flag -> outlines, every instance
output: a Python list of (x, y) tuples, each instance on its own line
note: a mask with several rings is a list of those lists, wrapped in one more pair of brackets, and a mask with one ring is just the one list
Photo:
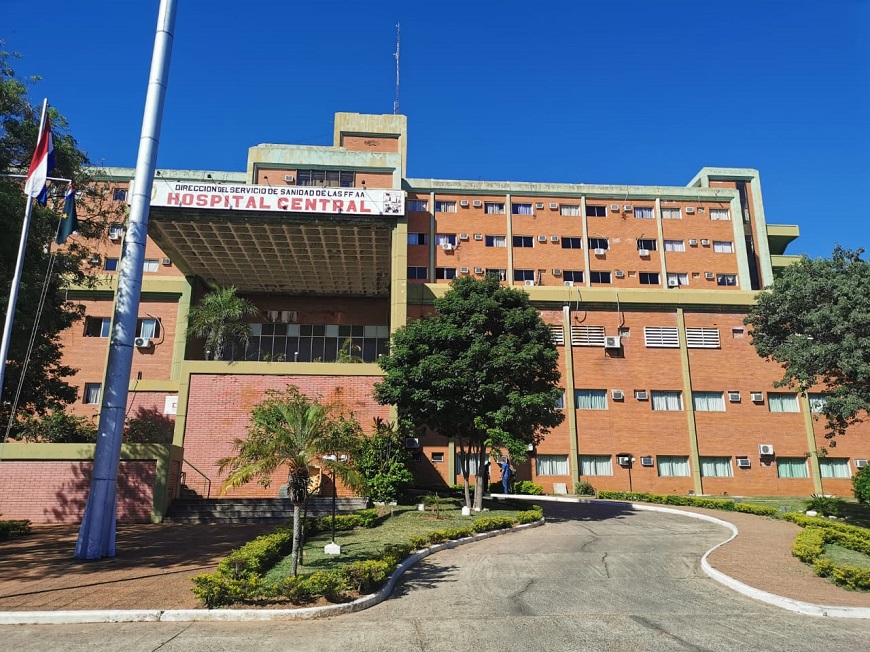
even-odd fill
[(71, 182), (65, 196), (62, 218), (59, 224), (57, 235), (55, 240), (58, 245), (64, 244), (69, 236), (78, 229), (78, 223), (76, 214), (75, 195), (75, 190)]
[(42, 204), (46, 204), (46, 183), (49, 173), (55, 166), (53, 142), (49, 120), (46, 116), (42, 132), (39, 137), (26, 180), (24, 192), (31, 197), (39, 200)]

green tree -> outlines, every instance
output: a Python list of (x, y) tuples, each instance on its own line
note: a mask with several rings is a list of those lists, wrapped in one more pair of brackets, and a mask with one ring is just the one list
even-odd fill
[(821, 409), (827, 420), (829, 445), (835, 446), (834, 436), (844, 433), (848, 426), (864, 419), (870, 402), (870, 265), (860, 257), (864, 249), (852, 251), (836, 246), (831, 258), (811, 259), (805, 256), (797, 263), (784, 269), (771, 287), (760, 293), (745, 322), (752, 327), (752, 341), (760, 357), (783, 365), (783, 378), (775, 384), (780, 387), (791, 387), (802, 393), (821, 386), (825, 396)]
[(245, 318), (259, 313), (257, 307), (249, 300), (238, 296), (235, 287), (215, 287), (201, 299), (200, 303), (190, 309), (188, 317), (188, 336), (204, 338), (206, 350), (211, 352), (212, 360), (224, 360), (227, 354), (231, 355), (235, 344), (240, 343), (246, 347), (250, 339), (250, 327)]
[[(67, 382), (77, 371), (62, 362), (61, 333), (82, 318), (83, 306), (67, 299), (72, 287), (93, 287), (98, 281), (98, 268), (82, 262), (93, 258), (92, 239), (100, 237), (112, 222), (123, 222), (125, 208), (107, 197), (108, 188), (93, 181), (95, 172), (87, 167), (88, 160), (70, 133), (67, 121), (56, 109), (49, 107), (57, 165), (50, 176), (72, 179), (80, 190), (79, 235), (71, 237), (60, 249), (53, 242), (58, 226), (66, 183), (50, 184), (48, 204), (46, 208), (35, 202), (26, 246), (25, 257), (0, 408), (0, 423), (4, 428), (9, 421), (12, 403), (21, 385), (17, 414), (19, 419), (46, 413), (76, 400), (76, 389)], [(23, 80), (17, 77), (11, 65), (17, 54), (4, 52), (0, 41), (0, 174), (26, 174), (37, 142), (41, 102), (34, 106), (29, 100), (27, 88), (39, 78)], [(26, 203), (22, 178), (0, 177), (0, 231), (6, 235), (0, 241), (0, 314), (5, 315), (16, 263), (19, 241)], [(20, 383), (32, 331), (35, 336), (24, 380)]]
[(353, 467), (360, 473), (362, 485), (368, 497), (374, 501), (390, 502), (398, 500), (406, 489), (413, 484), (413, 475), (410, 470), (411, 455), (405, 447), (402, 435), (395, 424), (376, 417), (374, 421), (374, 433), (370, 436), (360, 438), (357, 450), (352, 452)]
[(269, 390), (264, 400), (254, 406), (247, 437), (234, 440), (235, 455), (219, 460), (220, 471), (229, 472), (222, 486), (222, 493), (257, 480), (262, 486), (269, 486), (274, 472), (285, 465), (288, 470), (288, 489), (293, 508), (293, 540), (291, 556), (292, 573), (296, 576), (302, 533), (302, 511), (309, 494), (309, 467), (316, 462), (335, 473), (351, 486), (359, 485), (351, 467), (338, 460), (324, 460), (323, 455), (354, 450), (361, 430), (353, 418), (347, 419), (341, 416), (337, 406), (320, 403), (315, 399), (303, 394), (295, 386), (288, 386), (284, 391)]
[(409, 323), (394, 334), (390, 355), (380, 358), (379, 363), (385, 373), (385, 379), (375, 387), (375, 397), (380, 403), (397, 405), (401, 415), (417, 425), (429, 428), (455, 440), (462, 465), (466, 506), (472, 506), (469, 488), (469, 460), (477, 460), (474, 507), (480, 510), (484, 491), (482, 473), (490, 449), (506, 449), (514, 459), (525, 459), (529, 444), (536, 443), (565, 417), (555, 408), (562, 391), (559, 387), (558, 354), (548, 329), (524, 291), (502, 286), (494, 276), (479, 281), (471, 277), (454, 278), (449, 291), (435, 302), (436, 314)]

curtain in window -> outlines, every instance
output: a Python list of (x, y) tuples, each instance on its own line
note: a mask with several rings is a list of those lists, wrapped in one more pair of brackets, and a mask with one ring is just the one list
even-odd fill
[(811, 412), (816, 413), (820, 413), (823, 411), (826, 404), (826, 399), (825, 395), (821, 394), (810, 394), (808, 396)]
[(157, 272), (159, 268), (157, 259), (145, 259), (143, 266), (143, 271), (148, 272)]
[(654, 209), (651, 207), (636, 207), (634, 210), (634, 215), (636, 218), (653, 219), (654, 217)]
[(101, 384), (95, 383), (90, 383), (85, 385), (84, 396), (84, 403), (89, 404), (96, 404), (100, 403), (100, 398)]
[(504, 203), (499, 203), (487, 202), (485, 205), (485, 214), (500, 214), (504, 213)]
[(587, 410), (607, 410), (607, 405), (606, 390), (588, 389), (577, 389), (575, 393), (576, 408)]
[(524, 215), (532, 215), (532, 204), (512, 204), (512, 210), (513, 214)]
[(848, 462), (847, 458), (828, 458), (819, 460), (821, 475), (822, 478), (849, 478), (850, 474)]
[(694, 411), (717, 411), (721, 412), (725, 411), (725, 405), (723, 393), (719, 392), (693, 392), (692, 395)]
[(140, 337), (147, 338), (154, 338), (156, 333), (156, 325), (157, 323), (155, 319), (142, 319), (141, 322)]
[(659, 477), (685, 477), (689, 476), (689, 468), (688, 457), (682, 456), (657, 456), (658, 470)]
[(443, 234), (436, 234), (436, 243), (438, 246), (442, 246), (446, 244), (454, 244), (450, 241), (456, 238), (454, 236)]
[(781, 393), (768, 393), (768, 399), (769, 411), (778, 413), (791, 412), (800, 412), (796, 395)]
[(613, 476), (612, 461), (611, 456), (607, 455), (580, 455), (580, 476)]
[(777, 466), (777, 476), (780, 478), (809, 478), (807, 464), (805, 458), (777, 458), (776, 462)]
[(536, 457), (536, 474), (540, 476), (545, 475), (568, 475), (568, 463), (567, 456), (555, 455), (540, 455)]
[(681, 393), (677, 391), (653, 391), (651, 396), (652, 400), (652, 409), (666, 411), (678, 411), (682, 410), (682, 406)]
[(730, 457), (701, 457), (700, 460), (701, 473), (702, 477), (732, 477), (733, 474)]
[(684, 241), (680, 240), (664, 240), (664, 247), (666, 252), (686, 252)]
[(733, 243), (729, 241), (714, 241), (713, 246), (714, 252), (719, 253), (733, 253)]
[(728, 209), (710, 209), (710, 220), (730, 220), (730, 215)]
[[(469, 463), (469, 475), (472, 477), (476, 475), (477, 469), (477, 459), (474, 457), (469, 457), (468, 461)], [(455, 457), (455, 462), (457, 473), (461, 475), (463, 456), (458, 452)]]
[(560, 215), (567, 216), (580, 216), (580, 205), (560, 205)]
[(681, 219), (681, 208), (662, 208), (662, 219)]

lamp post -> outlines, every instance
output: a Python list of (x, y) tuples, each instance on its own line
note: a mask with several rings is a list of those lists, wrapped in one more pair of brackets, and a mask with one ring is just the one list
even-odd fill
[[(331, 555), (336, 555), (341, 554), (341, 547), (335, 541), (335, 530), (336, 508), (337, 497), (336, 482), (336, 471), (333, 465), (332, 472), (332, 494), (331, 517), (331, 543), (324, 546), (324, 554)], [(346, 455), (337, 453), (322, 456), (322, 460), (332, 462), (347, 462), (348, 456)]]

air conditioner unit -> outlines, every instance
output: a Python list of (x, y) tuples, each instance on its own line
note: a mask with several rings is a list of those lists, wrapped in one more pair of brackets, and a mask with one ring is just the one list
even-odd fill
[(550, 238), (551, 242), (555, 242), (553, 243), (559, 242), (560, 237), (557, 235), (551, 235)]
[(469, 239), (469, 235), (466, 233), (460, 233), (459, 236), (459, 240), (463, 241), (467, 241)]
[(284, 177), (284, 181), (287, 182), (291, 182), (295, 181), (295, 179), (294, 175), (285, 175)]
[(468, 274), (469, 272), (469, 268), (467, 267), (460, 267), (459, 272), (462, 274)]
[(729, 401), (733, 403), (737, 403), (741, 402), (741, 396), (739, 391), (728, 391), (728, 397)]
[(557, 204), (559, 203), (549, 203), (549, 206), (550, 210), (558, 210), (559, 205)]
[(149, 348), (152, 346), (152, 342), (151, 338), (143, 337), (138, 337), (134, 339), (134, 345), (138, 348)]
[(113, 241), (117, 241), (121, 239), (123, 235), (123, 226), (118, 225), (114, 225), (109, 228), (108, 235), (109, 239)]
[(623, 207), (623, 211), (626, 212), (632, 211), (633, 209), (632, 205), (624, 205)]
[(537, 237), (537, 241), (540, 242), (547, 242), (547, 236), (545, 235), (538, 235)]
[(690, 246), (698, 246), (698, 240), (696, 239), (689, 239), (688, 242)]
[(648, 392), (644, 390), (636, 390), (635, 389), (634, 394), (635, 399), (640, 401), (644, 401), (648, 400)]
[(543, 202), (539, 202), (535, 204), (536, 209), (540, 210), (544, 209), (544, 204)]
[(617, 455), (616, 459), (618, 464), (623, 467), (627, 467), (631, 465), (632, 459), (630, 455)]
[(405, 448), (411, 449), (415, 449), (420, 448), (419, 438), (410, 437), (406, 437), (404, 440), (404, 444)]
[(679, 285), (679, 280), (675, 278), (670, 278), (672, 279), (668, 279), (668, 287), (678, 287)]
[(701, 239), (701, 241), (700, 242), (702, 246), (710, 246), (710, 240), (708, 239)]
[(698, 213), (703, 213), (706, 211), (705, 207), (698, 207), (697, 209)]
[(640, 257), (646, 257), (650, 256), (650, 251), (647, 249), (639, 249), (638, 252)]
[(475, 241), (481, 241), (485, 238), (483, 238), (483, 234), (475, 234), (474, 233), (473, 238)]
[(475, 267), (474, 269), (474, 273), (480, 275), (484, 274), (484, 268), (480, 267)]
[(563, 281), (563, 285), (567, 287), (573, 287), (574, 285), (574, 281), (570, 280), (565, 280), (567, 281)]
[(553, 268), (552, 271), (552, 275), (555, 276), (561, 276), (562, 274), (562, 270), (558, 268)]
[(774, 448), (772, 444), (759, 444), (759, 456), (770, 456), (774, 455)]
[(610, 210), (613, 212), (618, 212), (619, 210), (619, 205), (617, 204), (611, 204), (610, 206)]
[(604, 341), (604, 347), (607, 349), (617, 349), (621, 347), (621, 340), (620, 336), (605, 336)]
[(705, 279), (709, 280), (713, 280), (715, 278), (715, 274), (711, 272), (705, 272), (704, 277), (705, 275)]
[(687, 214), (694, 214), (695, 212), (695, 208), (693, 207), (687, 207), (686, 206), (685, 211)]
[(741, 457), (736, 458), (736, 463), (738, 468), (751, 468), (751, 462), (749, 458)]
[(868, 465), (868, 460), (866, 459), (855, 459), (854, 462), (855, 467), (860, 469)]
[(463, 207), (468, 207), (469, 205), (469, 201), (467, 200), (460, 200), (460, 206)]
[(172, 262), (170, 258), (166, 257), (164, 257), (161, 262), (163, 266), (171, 266)]
[(643, 456), (640, 458), (641, 464), (644, 467), (650, 467), (654, 466), (654, 458), (651, 456)]
[(624, 394), (623, 390), (619, 389), (611, 389), (611, 396), (612, 400), (620, 401), (624, 400)]
[(442, 249), (447, 252), (447, 251), (451, 251), (454, 249), (454, 245), (448, 242), (446, 242), (442, 244)]
[(757, 403), (762, 403), (764, 400), (763, 392), (751, 392), (750, 394), (750, 398), (752, 402)]
[(473, 203), (473, 207), (478, 208), (482, 207), (482, 201), (480, 200), (473, 200), (472, 205)]
[(601, 256), (605, 255), (606, 251), (604, 248), (595, 248), (593, 253), (597, 256)]
[(525, 280), (524, 283), (525, 286), (535, 286), (536, 284), (537, 283), (533, 280)]
[(625, 276), (625, 272), (622, 270), (615, 270), (614, 272), (614, 276), (617, 278), (622, 278)]

